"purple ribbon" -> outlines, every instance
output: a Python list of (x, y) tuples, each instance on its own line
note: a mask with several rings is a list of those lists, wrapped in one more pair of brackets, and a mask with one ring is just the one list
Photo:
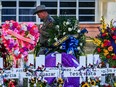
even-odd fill
[[(61, 53), (62, 55), (62, 66), (67, 67), (78, 67), (79, 65), (77, 60), (76, 57), (73, 56), (73, 55), (65, 53)], [(79, 77), (67, 77), (67, 78), (64, 82), (64, 87), (79, 87), (80, 80)], [(55, 67), (56, 65), (56, 58), (55, 57), (56, 53), (51, 53), (47, 55), (45, 61), (45, 67)], [(55, 78), (49, 77), (50, 78), (45, 78), (47, 81), (49, 85), (53, 83), (55, 80)], [(72, 61), (74, 60), (77, 62)]]

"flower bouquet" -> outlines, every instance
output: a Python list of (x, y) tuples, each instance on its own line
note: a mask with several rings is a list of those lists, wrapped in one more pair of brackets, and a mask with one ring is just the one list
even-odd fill
[(54, 23), (52, 28), (54, 28), (49, 30), (48, 30), (50, 37), (49, 35), (48, 45), (54, 47), (55, 49), (51, 51), (65, 52), (69, 54), (74, 54), (72, 55), (78, 56), (82, 54), (84, 52), (83, 49), (85, 42), (86, 37), (85, 37), (84, 33), (88, 32), (87, 31), (86, 29), (79, 29), (78, 22), (76, 19), (72, 18), (58, 17), (53, 18), (55, 19), (55, 23)]
[(102, 22), (101, 20), (102, 25), (99, 29), (99, 33), (100, 32), (98, 36), (96, 38), (92, 38), (94, 43), (96, 44), (96, 46), (95, 53), (99, 54), (103, 62), (108, 63), (111, 67), (115, 67), (116, 65), (116, 22), (112, 23), (114, 22), (111, 21), (110, 25), (106, 25), (104, 18), (102, 18)]

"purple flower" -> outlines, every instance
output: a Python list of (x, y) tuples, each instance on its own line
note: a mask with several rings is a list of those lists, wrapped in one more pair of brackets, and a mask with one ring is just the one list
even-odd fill
[(23, 48), (24, 51), (28, 51), (28, 48), (24, 47)]

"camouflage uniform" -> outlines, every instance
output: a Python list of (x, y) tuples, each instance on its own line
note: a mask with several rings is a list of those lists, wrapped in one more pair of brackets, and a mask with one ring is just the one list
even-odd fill
[(40, 50), (38, 54), (38, 55), (43, 54), (45, 54), (45, 51), (48, 45), (47, 42), (48, 44), (49, 34), (47, 31), (52, 27), (52, 26), (54, 22), (54, 19), (50, 16), (48, 15), (43, 21), (43, 26), (42, 26), (40, 30), (39, 28), (40, 36)]

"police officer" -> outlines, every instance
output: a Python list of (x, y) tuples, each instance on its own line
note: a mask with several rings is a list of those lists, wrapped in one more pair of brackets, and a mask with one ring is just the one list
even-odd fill
[(45, 5), (40, 5), (36, 7), (34, 12), (34, 16), (36, 13), (39, 19), (40, 18), (42, 21), (43, 19), (43, 24), (40, 24), (38, 27), (40, 34), (40, 44), (41, 48), (40, 46), (40, 50), (38, 54), (38, 55), (43, 54), (45, 54), (45, 50), (46, 50), (49, 37), (49, 33), (47, 32), (50, 28), (51, 30), (52, 25), (53, 27), (54, 20), (48, 13), (46, 9)]

